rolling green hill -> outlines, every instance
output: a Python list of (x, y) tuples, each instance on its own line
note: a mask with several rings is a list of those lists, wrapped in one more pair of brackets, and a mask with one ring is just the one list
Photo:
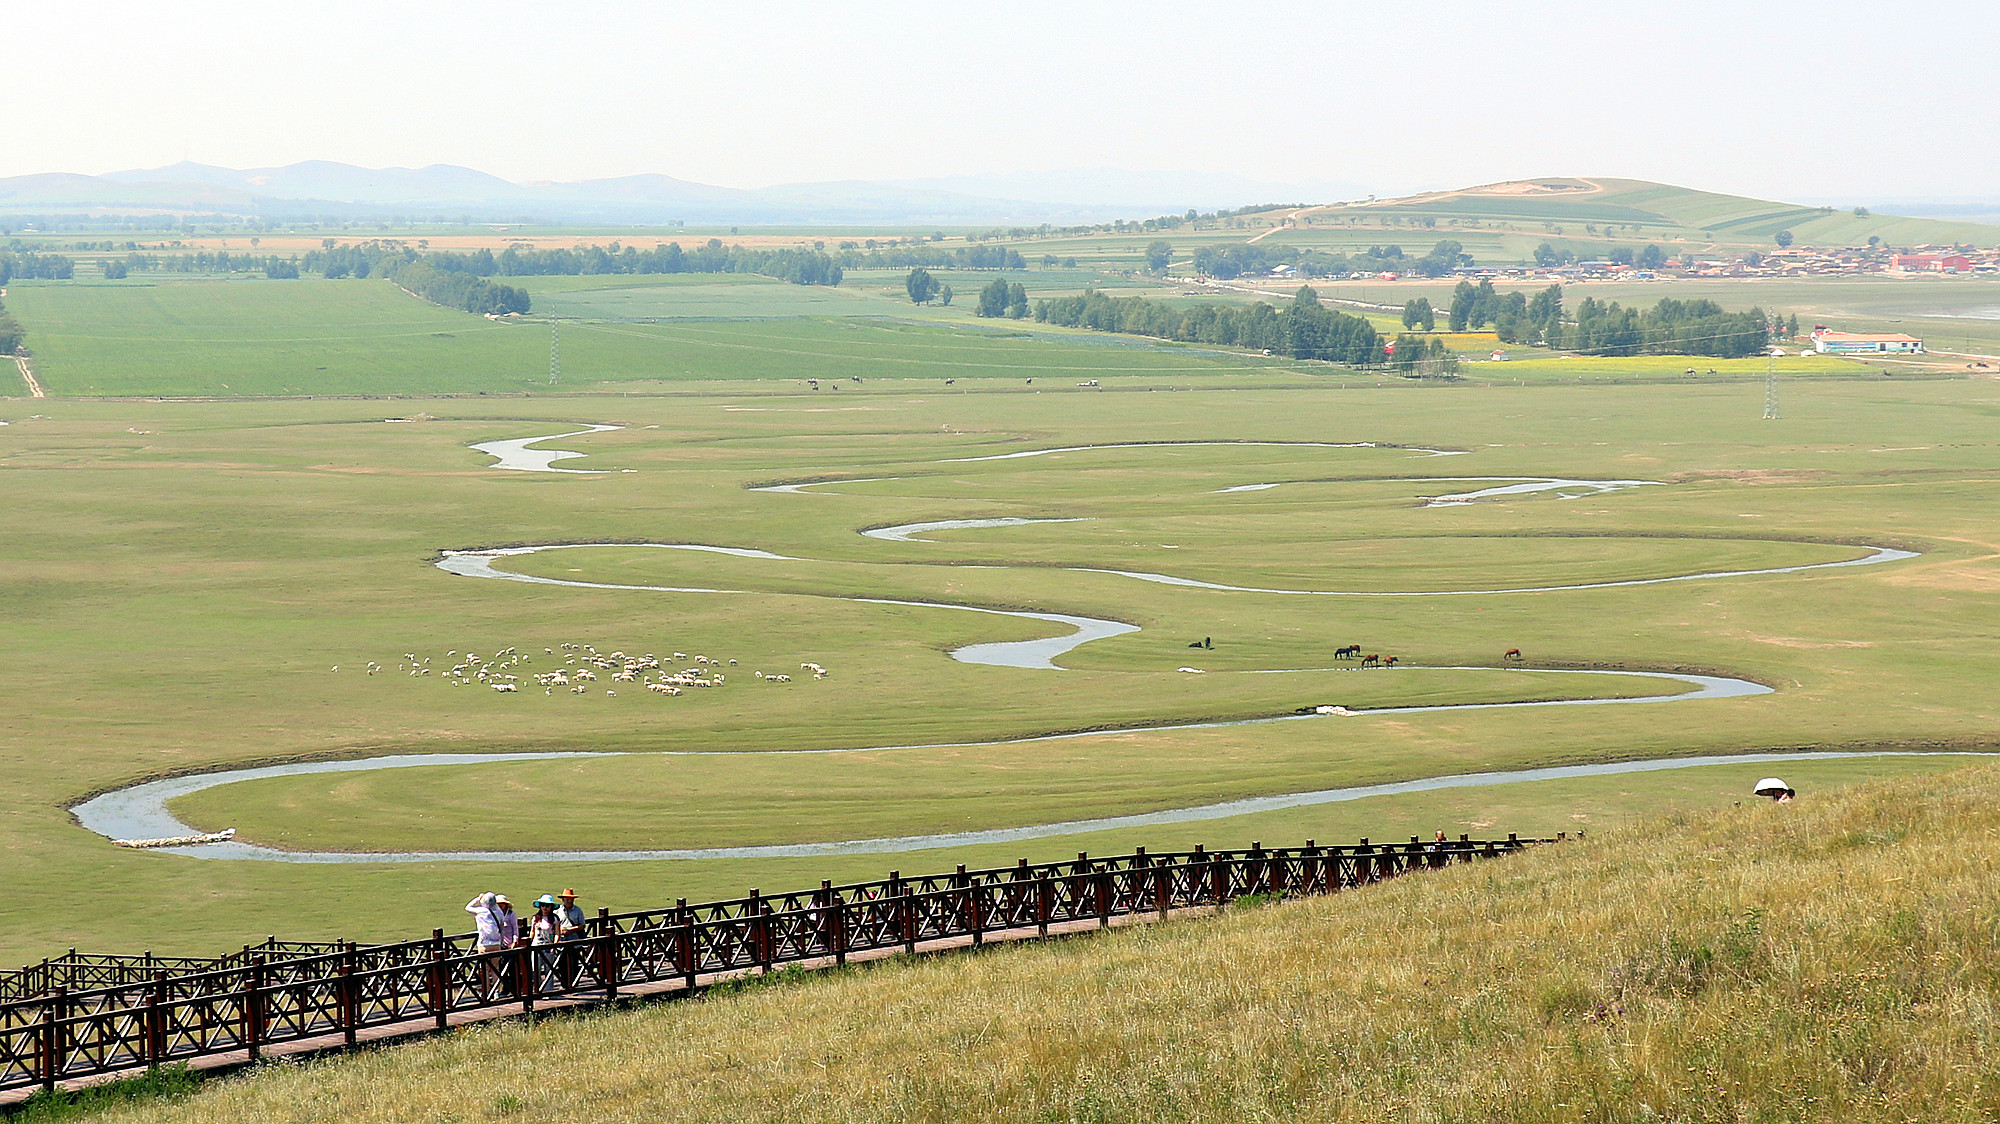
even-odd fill
[(1497, 862), (1417, 875), (1367, 890), (1026, 947), (902, 961), (614, 1014), (494, 1026), (346, 1059), (274, 1067), (170, 1103), (136, 1103), (97, 1118), (109, 1122), (492, 1120), (875, 1121), (1988, 1121), (2000, 1110), (2000, 1080), (1989, 1060), (2000, 1041), (1994, 944), (2000, 901), (1990, 870), (2000, 858), (2000, 769), (1977, 767), (1941, 776), (1659, 820)]
[(1675, 240), (1701, 243), (1768, 246), (1776, 231), (1789, 229), (1801, 245), (1859, 246), (1873, 235), (1889, 246), (1968, 243), (1984, 246), (2000, 243), (2000, 227), (1975, 223), (1871, 214), (1756, 199), (1636, 180), (1556, 177), (1494, 184), (1365, 203), (1313, 208), (1298, 213), (1297, 218), (1319, 224), (1347, 223), (1362, 226), (1389, 219), (1446, 229), (1469, 224), (1510, 228), (1526, 233), (1584, 235), (1584, 227), (1619, 226), (1625, 240)]

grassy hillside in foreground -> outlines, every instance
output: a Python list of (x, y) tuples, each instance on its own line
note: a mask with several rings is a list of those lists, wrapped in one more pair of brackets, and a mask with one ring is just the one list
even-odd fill
[(2000, 893), (1989, 873), (2000, 856), (2000, 769), (1983, 768), (1654, 822), (1500, 862), (1423, 875), (1360, 892), (1030, 947), (899, 963), (613, 1015), (479, 1029), (431, 1042), (222, 1082), (179, 1104), (133, 1106), (105, 1121), (470, 1121), (503, 1118), (849, 1121), (865, 1120), (1987, 1121), (2000, 1112), (2000, 1014), (1994, 938), (2000, 933)]

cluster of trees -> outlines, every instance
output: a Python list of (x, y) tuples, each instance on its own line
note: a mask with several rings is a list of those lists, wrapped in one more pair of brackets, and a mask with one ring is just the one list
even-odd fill
[(675, 243), (644, 250), (618, 245), (544, 249), (512, 245), (497, 255), (490, 251), (425, 253), (395, 240), (336, 245), (329, 238), (319, 250), (311, 251), (291, 266), (329, 278), (376, 276), (420, 260), (435, 271), (484, 279), (493, 277), (700, 273), (755, 273), (803, 285), (838, 285), (844, 270), (832, 256), (820, 251), (790, 248), (765, 250), (723, 245), (720, 239), (712, 239), (688, 252)]
[(1427, 298), (1419, 297), (1406, 302), (1402, 314), (1402, 323), (1405, 328), (1425, 332), (1432, 332), (1435, 328), (1435, 311)]
[(941, 268), (983, 270), (1026, 270), (1027, 262), (1018, 251), (1004, 246), (973, 246), (950, 249), (940, 246), (915, 245), (911, 246), (887, 246), (868, 251), (842, 250), (840, 262), (849, 268)]
[(1409, 264), (1408, 271), (1432, 278), (1444, 276), (1472, 266), (1473, 258), (1465, 252), (1459, 242), (1448, 240), (1439, 240), (1424, 258), (1416, 259)]
[(764, 275), (803, 285), (839, 285), (844, 272), (838, 261), (823, 251), (799, 248), (757, 249), (724, 245), (719, 238), (713, 238), (687, 252), (676, 242), (646, 250), (619, 245), (542, 249), (512, 245), (497, 255), (486, 249), (471, 253), (433, 253), (424, 256), (437, 269), (480, 277), (509, 276), (562, 276), (628, 274), (745, 273)]
[(439, 269), (427, 260), (421, 259), (401, 262), (390, 261), (382, 271), (395, 284), (416, 295), (433, 303), (478, 314), (526, 313), (530, 307), (529, 295), (519, 288), (495, 283), (469, 273)]
[[(1349, 254), (1311, 250), (1301, 251), (1281, 245), (1249, 244), (1202, 248), (1194, 254), (1194, 267), (1199, 274), (1227, 281), (1244, 275), (1262, 273), (1282, 264), (1292, 266), (1303, 276), (1312, 277), (1393, 272), (1435, 277), (1447, 275), (1471, 267), (1475, 262), (1458, 241), (1440, 240), (1422, 257), (1409, 257), (1400, 245), (1371, 245), (1366, 251)], [(1148, 249), (1148, 265), (1154, 269), (1152, 247)], [(1163, 242), (1155, 242), (1154, 247), (1168, 246)]]
[(366, 278), (382, 271), (382, 267), (392, 262), (407, 262), (416, 260), (416, 251), (395, 242), (368, 242), (356, 244), (335, 245), (332, 239), (326, 239), (320, 250), (309, 251), (297, 264), (302, 271), (316, 273), (328, 279), (348, 277)]
[[(1657, 270), (1667, 263), (1668, 257), (1664, 249), (1657, 244), (1649, 244), (1636, 250), (1627, 246), (1616, 247), (1609, 250), (1603, 259), (1612, 263), (1645, 270)], [(1581, 259), (1571, 248), (1558, 249), (1544, 241), (1534, 251), (1534, 261), (1538, 268), (1551, 268), (1575, 264)]]
[(945, 306), (951, 305), (954, 293), (949, 285), (941, 285), (925, 268), (919, 267), (912, 270), (906, 278), (906, 292), (916, 304), (926, 304), (934, 300)]
[(1238, 244), (1221, 246), (1204, 246), (1195, 253), (1193, 260), (1196, 272), (1200, 275), (1225, 280), (1232, 280), (1243, 275), (1266, 272), (1275, 265), (1287, 263), (1296, 258), (1296, 252), (1285, 248), (1268, 248), (1260, 244)]
[(976, 312), (977, 316), (992, 318), (1003, 317), (1017, 319), (1025, 318), (1029, 313), (1028, 301), (1024, 285), (1017, 283), (1009, 283), (1003, 278), (997, 278), (980, 290)]
[(1402, 334), (1384, 349), (1391, 369), (1408, 377), (1423, 378), (1456, 378), (1461, 364), (1455, 355), (1439, 337)]
[(1381, 362), (1384, 352), (1379, 334), (1366, 320), (1324, 308), (1311, 288), (1302, 286), (1293, 302), (1282, 309), (1260, 302), (1245, 307), (1205, 305), (1185, 308), (1140, 297), (1112, 298), (1092, 289), (1077, 297), (1037, 301), (1034, 314), (1037, 321), (1180, 341), (1266, 350), (1296, 357), (1363, 365)]
[(0, 285), (14, 279), (35, 280), (70, 280), (74, 274), (74, 260), (65, 256), (31, 251), (0, 253)]
[(0, 355), (12, 355), (20, 349), (25, 339), (25, 333), (19, 323), (5, 310), (4, 305), (0, 305)]
[(181, 273), (244, 273), (261, 271), (271, 278), (295, 278), (299, 276), (299, 259), (272, 255), (236, 254), (221, 250), (181, 254), (129, 253), (122, 259), (104, 259), (100, 264), (108, 278), (123, 278), (131, 272), (152, 273), (164, 272)]
[(1491, 324), (1501, 340), (1512, 343), (1542, 343), (1558, 347), (1563, 324), (1562, 292), (1560, 285), (1553, 285), (1530, 298), (1520, 290), (1501, 296), (1489, 280), (1477, 282), (1461, 281), (1454, 289), (1448, 316), (1448, 327), (1452, 332), (1479, 331)]
[(1578, 307), (1574, 322), (1564, 328), (1562, 346), (1587, 354), (1612, 356), (1655, 355), (1695, 355), (1731, 358), (1757, 355), (1769, 347), (1769, 326), (1764, 312), (1756, 307), (1746, 312), (1728, 313), (1713, 301), (1663, 299), (1650, 309), (1628, 308), (1587, 297)]

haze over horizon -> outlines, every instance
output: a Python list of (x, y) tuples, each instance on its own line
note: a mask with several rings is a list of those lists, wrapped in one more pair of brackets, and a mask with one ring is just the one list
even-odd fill
[[(87, 63), (70, 51), (22, 51), (11, 65), (11, 116), (29, 124), (0, 157), (0, 177), (59, 171), (98, 174), (192, 162), (246, 169), (325, 159), (371, 168), (461, 165), (524, 184), (651, 174), (733, 189), (816, 182), (984, 179), (1079, 168), (1224, 173), (1263, 183), (1336, 185), (1386, 195), (1548, 175), (1626, 176), (1772, 199), (1819, 202), (1994, 198), (2000, 169), (2000, 102), (1981, 88), (1984, 60), (2000, 42), (2000, 14), (1971, 2), (1682, 4), (1668, 29), (1652, 13), (1536, 0), (1498, 15), (1465, 0), (1444, 0), (1421, 13), (1354, 4), (1250, 3), (1227, 12), (1186, 2), (1076, 6), (1026, 0), (995, 14), (884, 0), (835, 7), (754, 0), (725, 9), (670, 3), (640, 8), (589, 0), (551, 8), (504, 0), (478, 8), (359, 0), (338, 10), (252, 6), (240, 0), (193, 0), (173, 9), (134, 9), (93, 27)], [(7, 19), (16, 43), (74, 40), (75, 5), (16, 0)], [(1891, 14), (1923, 49), (1911, 57), (1866, 50), (1866, 29)]]

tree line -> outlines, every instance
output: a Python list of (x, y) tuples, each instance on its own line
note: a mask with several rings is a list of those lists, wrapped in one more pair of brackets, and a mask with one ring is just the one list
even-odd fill
[(389, 264), (383, 273), (396, 285), (432, 303), (481, 315), (524, 314), (530, 310), (530, 298), (526, 291), (467, 273), (439, 269), (426, 259)]
[(435, 268), (482, 277), (505, 276), (565, 276), (626, 274), (733, 273), (759, 274), (802, 285), (838, 285), (843, 277), (843, 266), (824, 251), (796, 248), (756, 249), (724, 244), (719, 238), (713, 238), (689, 251), (674, 242), (647, 250), (618, 245), (541, 249), (511, 245), (496, 256), (489, 249), (470, 253), (440, 252), (425, 255)]
[(1302, 359), (1315, 359), (1358, 365), (1381, 363), (1385, 352), (1378, 332), (1364, 319), (1324, 308), (1311, 287), (1301, 287), (1290, 306), (1274, 307), (1261, 301), (1247, 306), (1198, 306), (1186, 308), (1140, 297), (1113, 298), (1093, 289), (1074, 297), (1036, 301), (1033, 317), (1040, 322), (1187, 342), (1265, 350)]
[[(1479, 331), (1491, 326), (1502, 342), (1536, 344), (1595, 355), (1618, 356), (1682, 354), (1731, 358), (1760, 354), (1769, 347), (1772, 326), (1761, 308), (1731, 313), (1712, 301), (1664, 298), (1651, 308), (1627, 307), (1586, 298), (1571, 317), (1565, 315), (1562, 287), (1555, 284), (1530, 296), (1518, 290), (1501, 296), (1490, 281), (1461, 281), (1453, 290), (1446, 327), (1453, 332)], [(1405, 327), (1430, 331), (1435, 314), (1426, 298), (1407, 301), (1402, 314)]]
[[(1439, 277), (1473, 267), (1474, 260), (1457, 241), (1441, 240), (1420, 258), (1407, 254), (1399, 244), (1373, 245), (1354, 254), (1298, 249), (1280, 244), (1253, 243), (1202, 247), (1194, 252), (1193, 264), (1197, 274), (1223, 280), (1264, 273), (1279, 266), (1289, 266), (1305, 277), (1332, 277), (1389, 272)], [(1172, 246), (1162, 240), (1147, 247), (1148, 268), (1163, 270)]]
[(1563, 347), (1590, 354), (1611, 356), (1656, 355), (1691, 355), (1737, 358), (1761, 354), (1770, 346), (1770, 324), (1760, 307), (1744, 312), (1728, 312), (1711, 300), (1683, 301), (1667, 297), (1646, 310), (1587, 298), (1578, 306), (1574, 323), (1566, 327)]
[(25, 331), (18, 322), (5, 310), (4, 304), (0, 304), (0, 355), (13, 355), (22, 347), (25, 340)]
[(14, 279), (33, 280), (70, 280), (74, 274), (75, 260), (63, 255), (30, 251), (11, 251), (0, 254), (0, 285)]

